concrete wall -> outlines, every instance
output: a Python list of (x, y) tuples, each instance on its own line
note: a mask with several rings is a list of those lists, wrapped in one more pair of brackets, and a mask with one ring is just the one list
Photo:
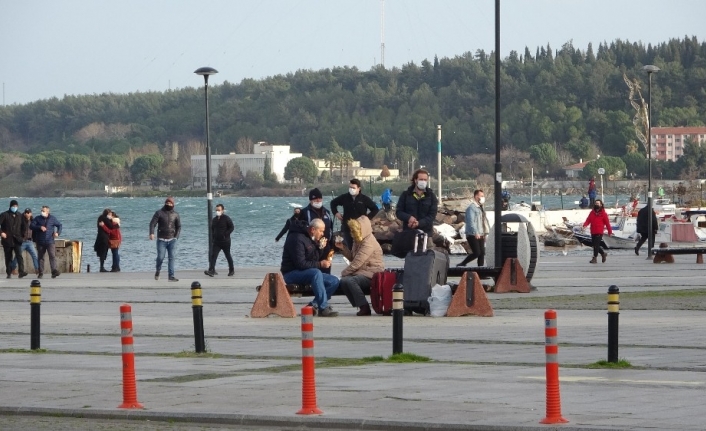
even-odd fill
[[(62, 273), (81, 272), (82, 243), (78, 241), (66, 240), (56, 240), (56, 251), (57, 269)], [(25, 271), (29, 273), (28, 279), (36, 272), (30, 255), (25, 251), (23, 257), (24, 259)], [(0, 247), (0, 274), (6, 274), (4, 251)], [(50, 274), (51, 272), (48, 253), (45, 253), (43, 274)]]

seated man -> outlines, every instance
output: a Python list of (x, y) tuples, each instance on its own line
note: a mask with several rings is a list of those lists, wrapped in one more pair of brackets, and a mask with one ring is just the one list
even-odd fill
[(366, 293), (370, 293), (372, 278), (375, 273), (384, 271), (383, 254), (381, 247), (372, 233), (371, 223), (367, 216), (362, 216), (355, 219), (349, 219), (348, 224), (354, 243), (352, 251), (342, 242), (336, 242), (335, 246), (340, 249), (343, 255), (350, 260), (350, 264), (342, 271), (342, 278), (340, 282), (340, 286), (353, 307), (359, 307), (358, 316), (366, 316), (371, 315), (371, 309), (365, 297)]
[(579, 203), (579, 207), (582, 209), (585, 209), (589, 207), (589, 201), (585, 194), (584, 196), (583, 194), (582, 198)]
[(329, 274), (323, 274), (321, 269), (331, 268), (331, 261), (326, 258), (320, 260), (320, 250), (325, 248), (327, 244), (324, 234), (326, 227), (321, 219), (315, 218), (306, 226), (304, 222), (295, 222), (290, 225), (289, 233), (286, 239), (283, 250), (281, 268), (280, 270), (286, 283), (290, 284), (311, 285), (314, 293), (314, 299), (310, 304), (314, 309), (314, 314), (323, 317), (334, 317), (338, 315), (328, 304), (328, 300), (337, 289), (339, 285), (339, 279)]

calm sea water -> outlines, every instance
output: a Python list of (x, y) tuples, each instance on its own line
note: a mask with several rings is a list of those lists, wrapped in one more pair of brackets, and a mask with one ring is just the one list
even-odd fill
[[(113, 209), (120, 216), (123, 241), (121, 248), (121, 270), (126, 271), (153, 271), (155, 267), (156, 243), (148, 239), (149, 223), (154, 212), (162, 207), (165, 198), (19, 198), (20, 211), (29, 206), (37, 216), (42, 205), (50, 205), (52, 213), (63, 223), (62, 238), (81, 241), (83, 245), (82, 272), (90, 264), (92, 272), (98, 270), (99, 262), (93, 249), (96, 233), (96, 219), (105, 207)], [(293, 205), (308, 205), (307, 197), (225, 197), (214, 199), (213, 204), (222, 203), (235, 224), (232, 252), (236, 267), (253, 266), (279, 266), (284, 239), (276, 243), (274, 239), (293, 210)], [(207, 202), (204, 196), (187, 198), (176, 198), (176, 210), (180, 213), (182, 228), (177, 254), (177, 269), (206, 269), (208, 264), (207, 251)], [(542, 196), (542, 203), (549, 208), (561, 208), (561, 196)], [(581, 196), (563, 196), (564, 208), (576, 208), (575, 202)], [(0, 198), (0, 208), (4, 211), (11, 198)], [(529, 196), (513, 196), (512, 202), (529, 201)], [(227, 265), (221, 253), (217, 267), (224, 269)], [(606, 196), (606, 206), (612, 206), (615, 202), (615, 197)], [(624, 204), (629, 196), (619, 196), (619, 203)], [(329, 207), (329, 196), (324, 198), (325, 206)], [(535, 195), (534, 201), (541, 200)], [(166, 271), (166, 261), (162, 267)]]

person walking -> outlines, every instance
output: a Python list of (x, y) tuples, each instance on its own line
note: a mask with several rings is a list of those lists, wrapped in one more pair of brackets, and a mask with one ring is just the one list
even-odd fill
[[(94, 243), (94, 250), (96, 253), (100, 263), (100, 272), (109, 272), (105, 267), (105, 262), (107, 258), (107, 253), (110, 248), (109, 243), (109, 231), (113, 228), (111, 220), (110, 221), (112, 210), (106, 207), (97, 220), (97, 232), (96, 239)], [(108, 229), (103, 229), (104, 225)]]
[(293, 213), (293, 215), (288, 219), (286, 221), (284, 226), (275, 239), (275, 242), (278, 242), (281, 238), (283, 236), (288, 232), (291, 227), (292, 223), (293, 223), (299, 219), (301, 212), (301, 208), (294, 208)]
[[(112, 254), (112, 266), (110, 272), (120, 272), (120, 256), (119, 249), (122, 241), (122, 237), (120, 227), (120, 220), (117, 214), (111, 211), (107, 218), (112, 228), (104, 222), (100, 221), (98, 226), (108, 234), (108, 246)], [(101, 272), (105, 272), (103, 267), (101, 264)]]
[(597, 192), (595, 182), (595, 177), (592, 176), (589, 181), (588, 194), (589, 200), (590, 198), (589, 207), (591, 208), (595, 207), (594, 206), (597, 195)]
[(598, 254), (601, 254), (603, 263), (606, 263), (607, 253), (602, 249), (601, 244), (604, 230), (608, 230), (608, 235), (612, 235), (612, 228), (607, 213), (604, 208), (602, 200), (596, 199), (593, 207), (583, 225), (584, 228), (590, 225), (590, 230), (592, 239), (593, 253), (593, 257), (590, 263), (596, 264)]
[(649, 239), (649, 248), (654, 249), (655, 236), (659, 228), (659, 223), (654, 208), (652, 212), (652, 225), (653, 231), (648, 233), (649, 223), (648, 215), (649, 211), (647, 204), (645, 206), (638, 211), (636, 223), (636, 230), (640, 235), (640, 239), (634, 250), (635, 254), (639, 256), (639, 248)]
[(155, 227), (157, 230), (157, 251), (155, 280), (159, 280), (161, 269), (165, 254), (168, 254), (168, 279), (171, 283), (179, 281), (175, 276), (175, 262), (177, 242), (180, 234), (181, 228), (180, 218), (178, 212), (174, 209), (175, 205), (173, 197), (168, 197), (165, 201), (163, 207), (154, 213), (149, 225), (149, 239), (154, 241), (154, 236)]
[[(323, 206), (323, 196), (321, 192), (317, 187), (309, 191), (309, 198), (310, 204), (304, 208), (302, 210), (299, 218), (304, 221), (307, 226), (314, 220), (318, 218), (323, 222), (325, 227), (323, 236), (326, 246), (319, 250), (321, 259), (325, 259), (333, 248), (332, 240), (333, 234), (333, 217), (331, 213), (327, 208)], [(325, 274), (330, 274), (330, 266), (324, 266), (319, 269)]]
[(13, 199), (10, 203), (8, 210), (0, 214), (0, 237), (4, 253), (7, 278), (11, 278), (13, 256), (17, 259), (18, 271), (18, 277), (22, 278), (28, 274), (25, 271), (23, 258), (21, 250), (24, 236), (22, 229), (23, 219), (22, 215), (18, 211), (18, 201)]
[[(39, 268), (38, 259), (33, 239), (32, 229), (31, 231), (30, 226), (33, 219), (31, 208), (26, 208), (23, 213), (22, 224), (23, 240), (20, 252), (20, 254), (24, 257), (22, 252), (27, 251), (31, 258), (35, 269), (35, 274), (38, 274)], [(17, 268), (18, 263), (16, 258), (14, 258), (11, 264), (13, 274)]]
[(42, 206), (40, 215), (34, 218), (30, 226), (37, 244), (39, 272), (37, 278), (43, 278), (44, 260), (44, 255), (48, 252), (51, 272), (51, 278), (57, 278), (60, 274), (57, 267), (56, 258), (55, 239), (61, 235), (62, 229), (62, 225), (56, 217), (50, 213), (50, 206)]
[[(353, 247), (353, 242), (349, 226), (347, 224), (348, 220), (355, 219), (365, 214), (370, 220), (378, 213), (379, 209), (371, 198), (363, 194), (360, 180), (354, 178), (349, 181), (349, 186), (348, 193), (343, 194), (333, 199), (330, 204), (332, 213), (341, 223), (341, 229), (345, 244), (349, 249)], [(339, 212), (339, 207), (342, 207), (343, 213)]]
[(216, 274), (215, 267), (218, 256), (222, 250), (227, 260), (229, 268), (228, 277), (234, 276), (234, 265), (231, 253), (231, 235), (234, 230), (234, 225), (230, 217), (224, 213), (224, 204), (216, 204), (216, 216), (212, 219), (211, 228), (213, 242), (209, 258), (209, 269), (203, 272), (210, 277), (214, 277)]
[(474, 196), (466, 210), (465, 215), (465, 232), (467, 241), (471, 252), (456, 266), (464, 266), (476, 259), (479, 267), (484, 266), (485, 248), (486, 239), (489, 232), (489, 223), (484, 208), (485, 198), (483, 190), (478, 189), (474, 191)]

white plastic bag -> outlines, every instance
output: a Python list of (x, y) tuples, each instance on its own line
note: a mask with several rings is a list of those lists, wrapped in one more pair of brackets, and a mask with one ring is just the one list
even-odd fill
[(430, 309), (430, 315), (433, 317), (444, 317), (451, 302), (452, 298), (452, 290), (450, 286), (446, 285), (441, 286), (437, 284), (432, 289), (431, 295), (428, 300)]

